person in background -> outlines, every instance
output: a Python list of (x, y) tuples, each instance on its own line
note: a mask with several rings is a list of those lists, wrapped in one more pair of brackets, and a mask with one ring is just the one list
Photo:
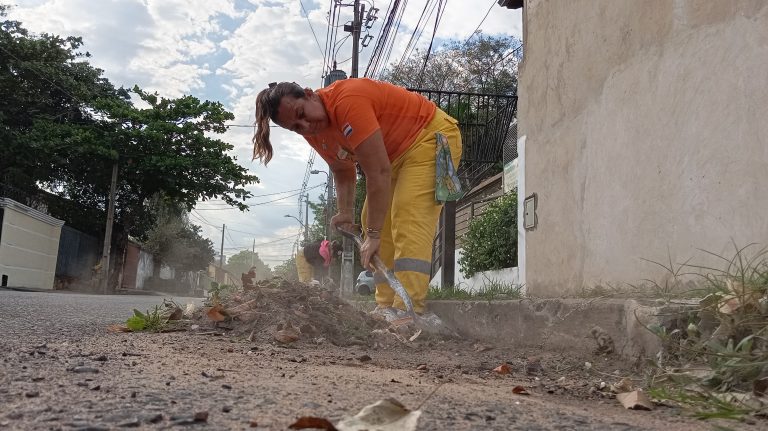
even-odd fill
[(323, 280), (334, 257), (340, 254), (342, 246), (338, 241), (319, 240), (303, 246), (296, 258), (297, 271), (300, 282), (306, 283), (310, 283), (314, 280), (318, 281)]
[[(442, 180), (439, 176), (440, 166), (445, 166), (439, 154), (447, 153), (448, 170), (454, 176), (462, 151), (461, 136), (457, 121), (421, 95), (388, 83), (365, 78), (359, 79), (352, 78), (338, 81), (317, 91), (289, 82), (274, 83), (259, 93), (256, 100), (256, 132), (253, 138), (254, 156), (266, 165), (275, 154), (270, 139), (270, 120), (281, 127), (302, 135), (306, 140), (328, 164), (336, 180), (338, 212), (331, 220), (332, 227), (346, 226), (354, 223), (355, 163), (359, 164), (366, 178), (366, 196), (361, 216), (365, 238), (360, 251), (362, 265), (371, 270), (371, 256), (378, 253), (386, 265), (393, 269), (411, 297), (416, 312), (439, 321), (434, 314), (426, 315), (426, 299), (431, 271), (432, 244), (443, 203), (436, 193)], [(387, 284), (383, 274), (375, 273), (377, 308), (372, 312), (390, 321), (403, 317), (404, 303)]]

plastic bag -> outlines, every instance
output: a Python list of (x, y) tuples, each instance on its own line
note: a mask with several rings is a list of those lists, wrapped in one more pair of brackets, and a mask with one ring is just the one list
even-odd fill
[(437, 202), (455, 201), (460, 199), (463, 195), (461, 185), (451, 158), (451, 153), (448, 140), (443, 134), (438, 132), (436, 135), (436, 180), (435, 197)]

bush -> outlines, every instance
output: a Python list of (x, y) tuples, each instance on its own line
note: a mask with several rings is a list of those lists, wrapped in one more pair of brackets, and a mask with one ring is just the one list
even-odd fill
[(517, 264), (517, 195), (516, 191), (502, 196), (489, 205), (485, 213), (481, 216), (470, 221), (468, 232), (462, 237), (463, 247), (463, 254), (459, 261), (460, 268), (465, 277), (470, 277), (479, 272), (512, 267)]

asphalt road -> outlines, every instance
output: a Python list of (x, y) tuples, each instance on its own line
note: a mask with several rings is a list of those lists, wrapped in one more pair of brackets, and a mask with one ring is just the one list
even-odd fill
[(162, 303), (164, 298), (170, 298), (182, 305), (190, 302), (201, 303), (201, 298), (167, 297), (152, 295), (94, 295), (71, 293), (45, 292), (25, 292), (0, 289), (0, 337), (41, 338), (49, 337), (54, 340), (57, 336), (78, 337), (87, 337), (104, 333), (106, 327), (111, 324), (124, 322), (131, 315), (134, 308), (144, 311)]
[[(124, 321), (134, 308), (144, 310), (162, 302), (162, 296), (110, 296), (0, 291), (0, 430), (50, 429), (54, 430), (173, 429), (188, 427), (211, 429), (285, 429), (300, 416), (320, 416), (336, 422), (379, 400), (392, 397), (411, 409), (420, 408), (419, 430), (700, 430), (702, 423), (669, 409), (647, 412), (625, 411), (614, 399), (587, 391), (590, 386), (604, 378), (578, 369), (584, 360), (565, 353), (537, 352), (543, 368), (532, 376), (523, 365), (531, 354), (508, 347), (479, 351), (467, 340), (428, 342), (391, 349), (368, 346), (337, 347), (326, 343), (295, 345), (250, 342), (210, 327), (187, 331), (167, 333), (107, 333), (106, 326)], [(507, 361), (512, 371), (507, 375), (498, 375), (490, 370)], [(511, 388), (523, 384), (531, 393), (527, 396), (516, 395)], [(180, 304), (200, 299), (174, 298)], [(603, 366), (610, 372), (614, 364)]]

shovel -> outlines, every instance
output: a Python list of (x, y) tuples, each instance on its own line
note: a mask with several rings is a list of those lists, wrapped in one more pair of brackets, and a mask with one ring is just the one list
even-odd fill
[[(422, 318), (415, 313), (412, 300), (404, 286), (395, 275), (394, 271), (389, 269), (380, 258), (378, 254), (374, 254), (371, 259), (372, 265), (376, 271), (384, 274), (390, 287), (400, 296), (406, 307), (407, 317), (391, 322), (393, 326), (397, 326), (412, 323), (419, 329), (427, 332), (449, 336), (458, 336), (455, 332), (448, 328), (443, 324), (436, 325)], [(342, 235), (353, 240), (357, 246), (359, 251), (362, 247), (363, 241), (359, 226), (351, 225), (353, 230), (349, 230), (339, 226), (337, 228)]]

